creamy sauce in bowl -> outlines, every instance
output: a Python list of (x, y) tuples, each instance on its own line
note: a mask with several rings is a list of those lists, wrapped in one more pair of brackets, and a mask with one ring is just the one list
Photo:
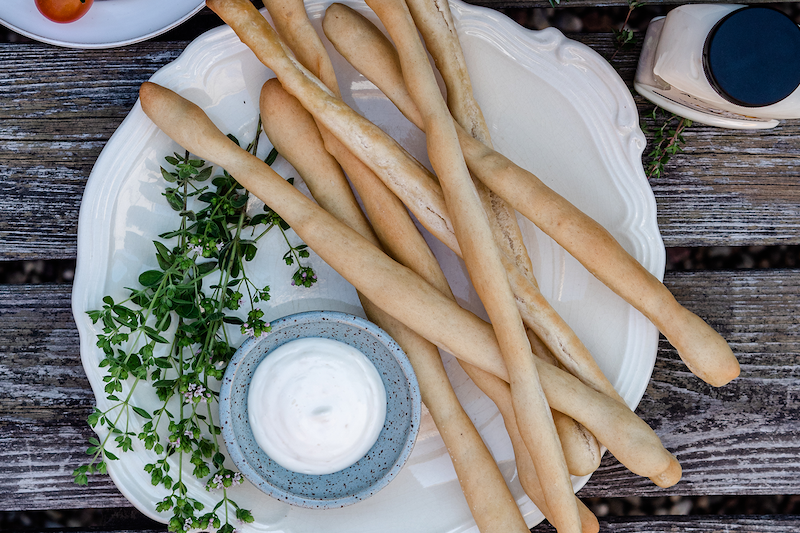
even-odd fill
[(365, 455), (377, 440), (386, 419), (386, 391), (375, 366), (360, 351), (342, 342), (321, 338), (302, 338), (279, 346), (260, 362), (253, 375), (248, 394), (248, 417), (255, 440), (269, 457), (284, 468), (299, 473), (321, 475), (339, 471), (352, 465)]

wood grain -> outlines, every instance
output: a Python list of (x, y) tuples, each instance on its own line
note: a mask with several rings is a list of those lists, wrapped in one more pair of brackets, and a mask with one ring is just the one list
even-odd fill
[[(722, 517), (683, 516), (669, 516), (667, 517), (628, 517), (600, 518), (600, 531), (607, 533), (738, 533), (795, 533), (800, 527), (800, 517), (767, 517), (730, 516)], [(542, 524), (530, 530), (535, 533), (554, 532), (553, 528), (546, 524)]]
[[(671, 489), (659, 489), (646, 480), (630, 474), (609, 455), (581, 493), (584, 497), (735, 494), (800, 494), (800, 332), (794, 318), (800, 294), (800, 270), (681, 273), (668, 275), (667, 282), (680, 301), (714, 324), (728, 338), (742, 362), (742, 376), (724, 388), (713, 389), (688, 373), (672, 349), (662, 342), (652, 380), (637, 412), (654, 427), (668, 449), (674, 452), (684, 467), (684, 479)], [(70, 285), (0, 286), (0, 348), (0, 443), (8, 459), (3, 470), (9, 475), (0, 476), (0, 510), (86, 507), (88, 498), (98, 507), (128, 505), (106, 477), (95, 477), (87, 489), (72, 485), (71, 471), (82, 462), (87, 438), (92, 434), (84, 421), (94, 402), (79, 357), (79, 343), (69, 305)]]
[[(700, 516), (670, 516), (666, 517), (624, 517), (600, 518), (600, 531), (607, 533), (708, 533), (714, 532), (737, 533), (796, 533), (800, 527), (800, 518), (789, 516), (765, 517), (737, 516), (704, 517)], [(78, 528), (42, 530), (40, 533), (115, 533), (163, 533), (163, 528), (130, 528), (114, 529), (106, 526), (88, 529)], [(531, 529), (532, 533), (548, 533), (556, 531), (549, 524), (543, 523)]]
[[(8, 78), (0, 87), (0, 260), (75, 258), (77, 216), (85, 182), (101, 149), (135, 102), (139, 85), (180, 53), (187, 42), (152, 42), (106, 51), (63, 50), (39, 45), (0, 45), (0, 69)], [(685, 151), (673, 157), (663, 178), (651, 182), (658, 206), (658, 221), (666, 246), (714, 246), (799, 244), (800, 236), (800, 120), (787, 121), (773, 130), (746, 132), (696, 125), (686, 131)], [(634, 76), (639, 50), (631, 49), (616, 56), (612, 63), (629, 86)], [(615, 52), (610, 34), (572, 35), (609, 59)], [(645, 115), (654, 107), (637, 95), (640, 117)]]
[[(684, 479), (671, 489), (660, 489), (626, 471), (610, 455), (580, 494), (584, 497), (800, 494), (800, 329), (796, 319), (800, 290), (800, 270), (668, 273), (666, 283), (682, 303), (712, 323), (727, 338), (742, 362), (742, 376), (721, 390), (708, 387), (686, 371), (673, 349), (662, 339), (651, 383), (637, 411), (651, 424), (684, 466)], [(0, 243), (0, 260), (75, 258), (77, 214), (86, 180), (102, 148), (135, 103), (139, 85), (181, 53), (189, 39), (217, 24), (215, 15), (203, 9), (194, 22), (168, 34), (165, 40), (100, 51), (62, 49), (36, 44), (0, 44)], [(95, 402), (80, 361), (78, 337), (70, 311), (70, 285), (0, 286), (0, 442), (5, 460), (0, 474), (0, 510), (131, 507), (107, 476), (94, 477), (87, 488), (73, 485), (71, 471), (84, 461), (87, 439), (94, 434), (84, 421)], [(658, 206), (658, 223), (667, 246), (800, 244), (800, 122), (794, 119), (770, 131), (742, 132), (696, 125), (687, 130), (685, 150), (671, 159), (663, 178), (651, 182)], [(800, 518), (793, 516), (757, 517), (681, 517), (601, 518), (601, 530), (613, 533), (709, 532), (786, 533), (800, 530)], [(632, 84), (639, 52), (637, 47), (616, 54), (611, 34), (570, 35), (611, 61), (629, 88)], [(548, 0), (482, 0), (471, 3), (508, 11), (550, 6)], [(627, 6), (627, 0), (571, 0), (562, 7)], [(633, 97), (642, 118), (653, 108), (645, 99)], [(535, 532), (553, 531), (545, 525), (534, 528)], [(673, 0), (649, 2), (670, 7)]]

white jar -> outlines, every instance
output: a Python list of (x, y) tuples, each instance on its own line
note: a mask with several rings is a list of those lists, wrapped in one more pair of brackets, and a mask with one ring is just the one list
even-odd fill
[(634, 82), (635, 89), (644, 97), (667, 110), (694, 121), (715, 126), (742, 129), (772, 128), (779, 123), (778, 119), (800, 118), (800, 28), (784, 14), (770, 8), (723, 4), (706, 5), (695, 4), (681, 6), (670, 11), (667, 16), (653, 19), (648, 27)]

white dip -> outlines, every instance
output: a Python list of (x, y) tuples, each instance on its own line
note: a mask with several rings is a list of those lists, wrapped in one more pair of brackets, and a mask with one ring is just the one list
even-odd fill
[(300, 473), (321, 475), (339, 471), (357, 462), (376, 441), (386, 418), (386, 392), (376, 368), (360, 351), (342, 342), (320, 338), (306, 338), (289, 342), (273, 350), (258, 366), (253, 376), (248, 395), (248, 418), (257, 443), (271, 459), (288, 470)]

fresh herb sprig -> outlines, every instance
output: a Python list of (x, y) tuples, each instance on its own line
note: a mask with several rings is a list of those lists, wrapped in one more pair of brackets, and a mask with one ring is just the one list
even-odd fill
[(663, 174), (666, 165), (672, 156), (683, 151), (685, 140), (683, 134), (686, 128), (692, 126), (692, 121), (669, 112), (655, 105), (652, 112), (646, 116), (656, 127), (650, 129), (644, 121), (642, 127), (645, 133), (653, 135), (653, 150), (647, 154), (646, 173), (648, 180), (652, 178), (660, 178)]
[(628, 0), (629, 7), (625, 18), (619, 30), (612, 28), (612, 32), (615, 43), (616, 50), (609, 60), (609, 62), (613, 61), (621, 50), (633, 47), (637, 42), (634, 31), (627, 27), (628, 23), (633, 12), (636, 8), (644, 6), (644, 3), (636, 0)]
[[(265, 204), (262, 214), (248, 215), (249, 193), (227, 172), (212, 178), (213, 168), (185, 153), (165, 157), (171, 169), (160, 168), (166, 185), (162, 195), (181, 220), (176, 230), (161, 234), (154, 244), (158, 269), (145, 271), (137, 278), (141, 287), (129, 289), (131, 295), (119, 302), (105, 295), (102, 308), (87, 312), (93, 323), (102, 325), (96, 344), (105, 353), (99, 367), (105, 369), (104, 386), (108, 407), (96, 408), (87, 421), (93, 427), (105, 427), (105, 436), (89, 438), (88, 462), (74, 470), (75, 483), (87, 485), (90, 474), (107, 472), (108, 461), (119, 459), (117, 453), (131, 451), (137, 441), (157, 458), (144, 467), (153, 485), (168, 493), (155, 507), (158, 512), (173, 512), (167, 528), (174, 532), (213, 528), (219, 533), (233, 533), (235, 521), (253, 522), (252, 514), (232, 500), (227, 490), (243, 481), (241, 475), (226, 466), (213, 410), (218, 396), (218, 384), (235, 349), (230, 335), (237, 326), (240, 332), (257, 338), (271, 330), (257, 304), (270, 300), (269, 286), (259, 287), (248, 277), (245, 265), (256, 256), (258, 240), (277, 226), (289, 248), (284, 258), (287, 265), (297, 265), (291, 284), (308, 288), (318, 279), (312, 267), (300, 261), (310, 256), (305, 244), (292, 245), (287, 234), (290, 226)], [(187, 472), (220, 496), (215, 507), (209, 510), (189, 493)], [(159, 406), (152, 411), (137, 405), (134, 391), (143, 383), (155, 393)], [(254, 140), (246, 148), (255, 155), (262, 126), (260, 120)], [(274, 148), (265, 161), (270, 165), (278, 155)], [(239, 316), (247, 308), (246, 321)]]

